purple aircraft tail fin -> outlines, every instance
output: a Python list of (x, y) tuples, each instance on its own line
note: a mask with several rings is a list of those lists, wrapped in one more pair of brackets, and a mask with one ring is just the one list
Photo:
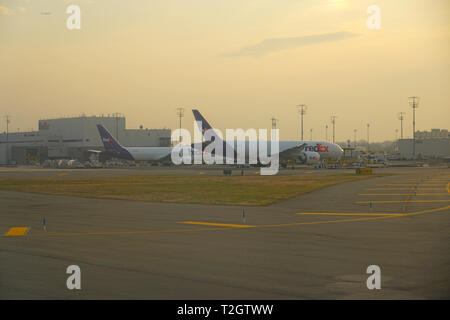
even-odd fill
[(99, 124), (98, 123), (97, 127), (103, 144), (106, 152), (113, 155), (115, 157), (121, 158), (127, 160), (134, 160), (133, 156), (130, 153), (127, 149), (121, 146), (119, 142), (114, 139), (114, 138), (106, 128)]
[(123, 148), (114, 138), (106, 128), (99, 124), (97, 126), (100, 136), (101, 139), (104, 146), (105, 150), (111, 150), (115, 151), (119, 153), (121, 152)]
[(201, 114), (198, 110), (194, 109), (192, 111), (194, 115), (195, 121), (197, 122), (201, 122), (201, 124), (202, 128), (198, 128), (202, 130), (202, 134), (204, 134), (205, 131), (208, 130), (212, 129), (211, 125), (207, 122), (207, 121)]
[(225, 155), (227, 150), (227, 148), (232, 151), (232, 153), (236, 158), (236, 152), (233, 147), (219, 137), (216, 133), (212, 127), (196, 108), (192, 110), (195, 120), (198, 124), (199, 121), (201, 124), (201, 128), (198, 129), (201, 130), (203, 136), (204, 136), (206, 131), (211, 129), (214, 133), (214, 135), (218, 137), (217, 143), (218, 142), (222, 141), (223, 145), (223, 155)]

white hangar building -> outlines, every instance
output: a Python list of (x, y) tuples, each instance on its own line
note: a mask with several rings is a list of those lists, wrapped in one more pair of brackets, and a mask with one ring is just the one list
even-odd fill
[(101, 124), (109, 130), (118, 140), (124, 146), (171, 146), (171, 129), (126, 129), (126, 119), (122, 116), (81, 116), (79, 117), (50, 119), (39, 120), (38, 131), (24, 132), (10, 132), (7, 136), (6, 132), (0, 134), (0, 164), (12, 163), (23, 164), (28, 164), (36, 162), (42, 162), (47, 159), (77, 159), (81, 161), (86, 161), (90, 154), (86, 151), (92, 149), (99, 150), (103, 150), (103, 146), (96, 125)]

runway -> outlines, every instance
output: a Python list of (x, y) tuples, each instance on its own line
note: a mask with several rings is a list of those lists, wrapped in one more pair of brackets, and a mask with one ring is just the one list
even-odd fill
[[(81, 198), (1, 191), (0, 248), (0, 299), (422, 299), (450, 299), (450, 173), (449, 169), (415, 168), (385, 168), (377, 171), (394, 175), (335, 185), (266, 207), (251, 207), (163, 203)], [(151, 170), (136, 169), (80, 170), (0, 170), (0, 177), (40, 176), (63, 174), (74, 176), (162, 173), (175, 174), (176, 170), (155, 168)], [(68, 290), (66, 269), (70, 264), (81, 267), (82, 290)], [(381, 269), (381, 290), (367, 290), (366, 267), (377, 264)], [(285, 170), (281, 174), (336, 174), (339, 170)], [(186, 170), (192, 174), (223, 174), (219, 171)], [(12, 230), (18, 234), (5, 236), (13, 227), (26, 229)], [(46, 219), (46, 232), (42, 225), (42, 217)], [(244, 174), (251, 174), (255, 169), (247, 169)]]

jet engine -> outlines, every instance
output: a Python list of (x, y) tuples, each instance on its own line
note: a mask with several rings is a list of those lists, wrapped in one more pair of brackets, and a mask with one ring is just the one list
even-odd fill
[(319, 162), (320, 160), (320, 155), (318, 152), (308, 151), (304, 151), (306, 152), (302, 152), (299, 157), (301, 162), (308, 165), (315, 164)]

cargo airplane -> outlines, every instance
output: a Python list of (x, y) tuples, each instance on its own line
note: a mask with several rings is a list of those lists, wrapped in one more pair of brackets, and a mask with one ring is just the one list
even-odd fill
[[(290, 161), (299, 162), (310, 165), (319, 163), (321, 159), (333, 160), (339, 160), (343, 154), (343, 150), (339, 145), (325, 141), (308, 141), (286, 140), (279, 140), (279, 160), (281, 164), (285, 163), (290, 160)], [(237, 141), (224, 141), (219, 137), (211, 126), (198, 110), (194, 109), (193, 112), (195, 120), (199, 126), (199, 130), (205, 135), (206, 130), (213, 130), (212, 135), (220, 138), (218, 138), (223, 144), (223, 150), (225, 150), (227, 145), (232, 146), (232, 150), (236, 150)], [(248, 157), (249, 146), (252, 141), (246, 140), (245, 143), (246, 157)], [(268, 143), (268, 152), (270, 155), (270, 143)], [(234, 152), (233, 157), (236, 157), (236, 152)]]
[(173, 147), (124, 147), (117, 141), (113, 137), (106, 128), (99, 124), (97, 126), (105, 151), (95, 150), (89, 150), (89, 152), (98, 153), (100, 161), (110, 158), (116, 158), (133, 161), (155, 161), (160, 160), (166, 157), (171, 154)]

